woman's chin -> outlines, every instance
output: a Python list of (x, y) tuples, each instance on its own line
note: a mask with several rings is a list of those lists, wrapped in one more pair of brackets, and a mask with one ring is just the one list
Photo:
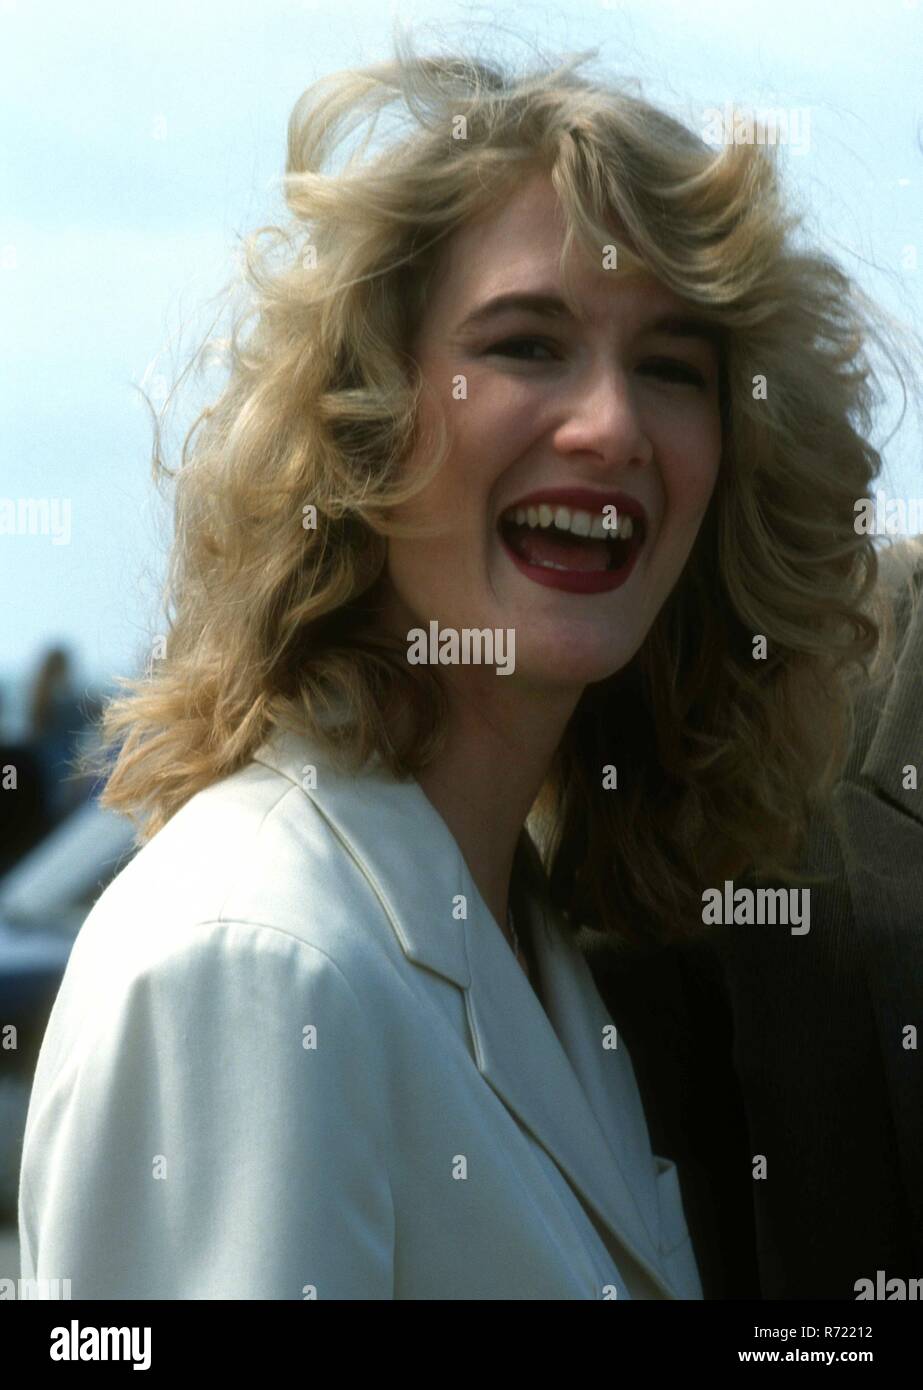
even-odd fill
[(569, 689), (579, 692), (588, 685), (602, 681), (616, 674), (630, 661), (635, 651), (617, 652), (575, 652), (571, 646), (549, 653), (548, 649), (531, 654), (526, 651), (517, 652), (516, 672), (522, 682), (538, 688), (563, 691)]

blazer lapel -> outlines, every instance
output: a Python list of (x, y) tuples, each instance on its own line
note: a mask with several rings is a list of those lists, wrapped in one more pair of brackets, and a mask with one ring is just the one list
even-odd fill
[[(526, 895), (546, 1012), (514, 957), (498, 925), (483, 900), (450, 829), (414, 779), (398, 782), (374, 759), (361, 774), (361, 783), (334, 767), (325, 751), (302, 734), (278, 732), (258, 752), (255, 759), (275, 768), (302, 787), (371, 882), (408, 960), (449, 980), (463, 990), (477, 1067), (501, 1100), (550, 1155), (582, 1199), (668, 1298), (678, 1296), (662, 1272), (658, 1250), (659, 1214), (655, 1173), (644, 1117), (626, 1052), (603, 1049), (603, 1027), (611, 1025), (586, 964), (551, 910), (531, 888)], [(310, 766), (316, 768), (316, 788), (304, 775)], [(467, 916), (457, 915), (463, 901)]]
[(479, 1069), (493, 1089), (554, 1160), (587, 1205), (668, 1297), (676, 1295), (661, 1271), (657, 1246), (659, 1215), (654, 1167), (642, 1110), (618, 1050), (604, 1050), (603, 1028), (612, 1026), (577, 948), (567, 939), (551, 911), (533, 894), (529, 896), (530, 920), (545, 1009), (530, 986), (491, 914), (479, 899), (467, 925), (471, 982), (465, 998)]

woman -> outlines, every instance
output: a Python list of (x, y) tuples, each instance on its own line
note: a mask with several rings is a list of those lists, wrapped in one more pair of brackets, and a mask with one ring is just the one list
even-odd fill
[[(878, 460), (848, 419), (866, 400), (865, 378), (841, 370), (871, 327), (831, 263), (793, 248), (768, 150), (756, 145), (714, 149), (638, 97), (579, 78), (573, 65), (518, 81), (473, 60), (422, 60), (402, 51), (394, 64), (325, 80), (302, 96), (290, 120), (286, 194), (295, 222), (246, 256), (259, 316), (247, 342), (232, 334), (230, 384), (190, 433), (179, 480), (170, 636), (145, 679), (106, 713), (106, 734), (121, 745), (104, 803), (144, 817), (142, 849), (101, 898), (80, 932), (43, 1046), (29, 1113), (19, 1202), (25, 1276), (72, 1278), (72, 1297), (488, 1299), (701, 1298), (674, 1165), (653, 1155), (630, 1059), (602, 1005), (576, 940), (580, 926), (620, 939), (701, 929), (701, 884), (788, 860), (810, 797), (829, 784), (849, 731), (848, 673), (876, 649), (874, 548), (851, 524)], [(418, 126), (362, 163), (323, 173), (338, 136), (401, 97)]]

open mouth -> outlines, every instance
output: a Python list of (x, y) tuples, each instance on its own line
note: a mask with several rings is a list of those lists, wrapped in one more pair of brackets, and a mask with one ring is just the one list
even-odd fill
[(508, 513), (501, 517), (498, 524), (501, 535), (509, 549), (526, 564), (545, 568), (584, 573), (598, 573), (621, 570), (644, 543), (646, 532), (644, 522), (639, 518), (622, 516), (617, 533), (614, 528), (603, 535), (581, 535), (553, 524), (530, 526), (527, 521), (517, 521), (513, 514)]

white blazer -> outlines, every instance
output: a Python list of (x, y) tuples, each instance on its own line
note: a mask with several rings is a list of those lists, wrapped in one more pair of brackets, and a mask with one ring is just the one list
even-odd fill
[(27, 1118), (18, 1198), (23, 1279), (70, 1280), (74, 1299), (701, 1299), (702, 1293), (673, 1164), (653, 1155), (631, 1061), (606, 1012), (586, 963), (545, 898), (533, 890), (528, 906), (547, 1014), (480, 895), (451, 831), (415, 781), (395, 782), (376, 758), (358, 779), (337, 773), (318, 744), (284, 732), (271, 738), (244, 769), (197, 794), (134, 856), (100, 897), (78, 934), (42, 1045)]

